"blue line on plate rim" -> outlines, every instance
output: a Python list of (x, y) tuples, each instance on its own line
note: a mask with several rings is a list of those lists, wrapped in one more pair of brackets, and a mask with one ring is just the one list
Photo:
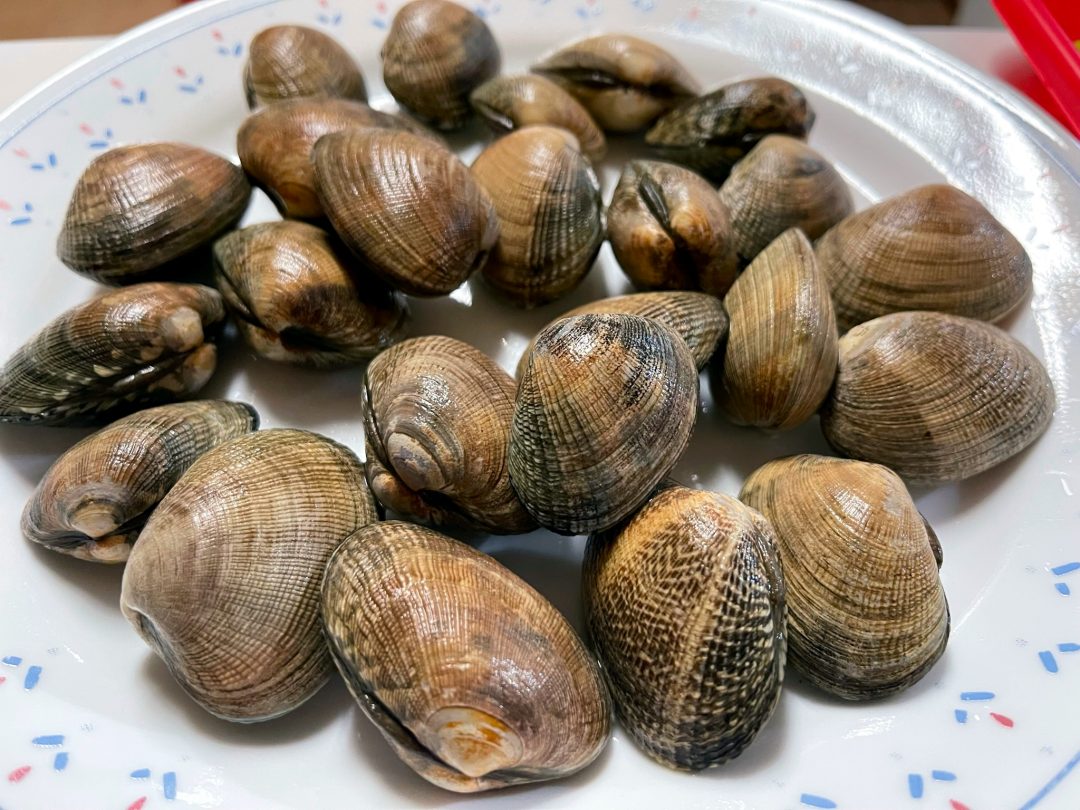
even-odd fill
[(1035, 807), (1061, 783), (1080, 762), (1080, 751), (1077, 752), (1034, 796), (1022, 805), (1018, 810), (1030, 810)]

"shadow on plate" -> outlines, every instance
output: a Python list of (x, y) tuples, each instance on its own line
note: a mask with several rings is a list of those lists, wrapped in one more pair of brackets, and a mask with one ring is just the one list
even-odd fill
[(95, 428), (63, 428), (5, 424), (0, 426), (0, 458), (23, 479), (35, 486), (54, 461), (78, 441), (94, 432)]
[(20, 536), (18, 541), (30, 546), (42, 577), (55, 578), (57, 582), (43, 581), (35, 583), (40, 590), (48, 592), (73, 586), (119, 614), (120, 595), (124, 566), (89, 562), (64, 554), (49, 550)]

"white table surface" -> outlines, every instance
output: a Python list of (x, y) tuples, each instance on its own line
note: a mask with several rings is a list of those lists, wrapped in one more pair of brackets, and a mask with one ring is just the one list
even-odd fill
[[(0, 84), (0, 110), (4, 109), (41, 83), (73, 62), (109, 42), (109, 38), (99, 37), (0, 41), (0, 74), (5, 78)], [(992, 29), (928, 27), (911, 29), (915, 34), (977, 68), (993, 74), (996, 67), (1019, 52), (1009, 32)]]

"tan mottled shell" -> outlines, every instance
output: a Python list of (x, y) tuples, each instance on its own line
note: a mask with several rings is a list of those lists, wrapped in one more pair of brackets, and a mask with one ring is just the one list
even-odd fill
[(701, 290), (722, 297), (735, 280), (739, 268), (732, 235), (732, 223), (726, 206), (708, 181), (688, 169), (668, 163), (638, 160), (625, 165), (608, 210), (608, 236), (617, 261), (638, 289)]
[(284, 714), (309, 699), (329, 678), (333, 667), (319, 623), (319, 595), (323, 574), (333, 551), (353, 531), (378, 519), (374, 502), (364, 480), (362, 465), (349, 449), (322, 436), (304, 431), (280, 429), (251, 433), (218, 446), (198, 459), (156, 508), (133, 549), (124, 572), (121, 605), (124, 614), (192, 698), (213, 715), (240, 723), (264, 720)]
[(760, 140), (771, 134), (784, 134), (800, 138), (806, 138), (815, 120), (815, 113), (801, 89), (780, 78), (764, 77), (735, 82), (686, 102), (661, 118), (646, 134), (645, 141), (663, 158), (689, 167), (713, 181), (722, 182), (736, 162), (742, 159)]
[(1004, 331), (980, 321), (933, 312), (904, 312), (880, 317), (851, 329), (839, 342), (839, 370), (833, 389), (822, 410), (822, 428), (829, 443), (844, 455), (886, 465), (912, 484), (932, 484), (967, 478), (1005, 461), (1035, 441), (1048, 427), (1055, 405), (1053, 388), (1045, 368), (1027, 348)]
[(81, 175), (74, 189), (56, 246), (60, 260), (74, 271), (106, 284), (126, 284), (143, 280), (166, 264), (179, 261), (235, 225), (247, 207), (252, 189), (242, 170), (224, 158), (197, 147), (176, 143), (150, 143), (114, 148), (94, 159)]
[(500, 235), (488, 263), (482, 271), (485, 279), (512, 303), (527, 308), (554, 301), (577, 286), (589, 271), (605, 237), (598, 177), (580, 152), (578, 142), (569, 131), (547, 126), (530, 126), (514, 132), (486, 147), (470, 169), (477, 182), (488, 194), (498, 212)]
[(774, 526), (787, 589), (789, 662), (819, 688), (849, 700), (877, 699), (906, 689), (922, 678), (944, 652), (949, 633), (949, 610), (938, 574), (941, 547), (915, 506), (902, 481), (892, 471), (879, 465), (820, 456), (804, 455), (769, 462), (748, 477), (739, 498), (765, 515)]
[(816, 239), (853, 212), (852, 195), (841, 175), (823, 156), (799, 139), (784, 135), (770, 135), (761, 140), (746, 157), (737, 163), (718, 193), (730, 212), (733, 242), (740, 257), (745, 263), (751, 261), (775, 239), (790, 228), (800, 228), (811, 241)]
[(848, 217), (826, 233), (816, 246), (819, 263), (829, 282), (841, 330), (894, 311), (931, 310), (989, 321), (997, 320), (1015, 308), (1031, 289), (1032, 261), (1020, 243), (980, 202), (948, 184), (920, 187)]
[(697, 771), (738, 757), (770, 717), (779, 699), (785, 660), (784, 582), (771, 526), (759, 513), (726, 495), (673, 486), (656, 494), (623, 527), (589, 537), (583, 569), (583, 591), (589, 635), (600, 658), (617, 714), (632, 739), (657, 761), (672, 768)]
[(253, 407), (242, 403), (223, 401), (193, 401), (150, 408), (119, 420), (77, 443), (51, 465), (23, 510), (21, 525), (25, 537), (50, 549), (92, 562), (124, 563), (150, 512), (198, 457), (220, 443), (257, 429), (259, 418)]
[(757, 257), (735, 283), (723, 302), (730, 320), (722, 372), (713, 387), (718, 402), (734, 423), (782, 430), (798, 426), (816, 412), (830, 390), (837, 367), (837, 330), (827, 284), (817, 266), (812, 247), (801, 231), (791, 229), (779, 237)]
[(515, 390), (514, 380), (486, 355), (466, 343), (448, 337), (428, 336), (411, 339), (389, 349), (370, 363), (365, 373), (363, 393), (367, 479), (376, 497), (389, 509), (444, 525), (459, 525), (505, 535), (529, 531), (536, 527), (511, 487), (507, 464), (508, 445)]
[(458, 158), (433, 140), (409, 132), (374, 129), (354, 129), (325, 135), (314, 146), (316, 187), (324, 210), (343, 241), (389, 284), (412, 296), (448, 295), (484, 264), (499, 235), (499, 221), (491, 201)]
[(402, 338), (408, 311), (404, 299), (367, 271), (323, 230), (305, 223), (282, 221), (253, 225), (223, 237), (214, 246), (216, 282), (245, 340), (258, 354), (272, 360), (323, 367), (356, 363), (371, 357)]
[[(685, 291), (665, 291), (631, 294), (602, 299), (588, 303), (562, 314), (551, 322), (576, 315), (614, 313), (631, 314), (653, 319), (671, 328), (685, 340), (698, 368), (703, 368), (727, 333), (728, 319), (720, 299), (708, 294)], [(520, 358), (517, 367), (517, 379), (522, 378), (530, 355), (540, 333), (530, 341)]]
[(252, 40), (244, 73), (244, 85), (249, 107), (253, 108), (299, 97), (339, 97), (365, 102), (367, 98), (362, 74), (349, 53), (334, 39), (315, 29), (296, 25), (279, 25), (262, 30)]
[(559, 85), (539, 75), (524, 74), (492, 78), (474, 90), (470, 96), (470, 104), (498, 136), (528, 125), (550, 125), (568, 130), (576, 137), (584, 154), (592, 161), (600, 160), (606, 152), (606, 141), (603, 134), (585, 108)]
[(686, 447), (696, 419), (698, 374), (691, 354), (681, 336), (657, 321), (626, 314), (579, 315), (557, 321), (541, 331), (520, 381), (511, 429), (509, 467), (514, 489), (538, 524), (562, 534), (577, 534), (608, 529), (634, 511), (672, 469)]
[(700, 90), (698, 83), (672, 54), (650, 42), (629, 35), (606, 34), (583, 39), (562, 48), (533, 66), (533, 70), (557, 82), (579, 100), (603, 129), (614, 132), (630, 132), (640, 130), (683, 100), (695, 96)]
[(224, 307), (217, 291), (201, 285), (146, 283), (115, 290), (75, 307), (54, 319), (10, 357), (0, 372), (0, 422), (52, 425), (100, 423), (143, 406), (175, 400), (195, 393), (205, 385), (216, 367), (216, 349), (206, 335), (224, 319)]
[(501, 61), (498, 45), (485, 22), (470, 10), (447, 0), (412, 0), (401, 7), (395, 15), (382, 50), (383, 78), (387, 88), (399, 103), (421, 119), (440, 129), (455, 129), (463, 125), (470, 115), (469, 94), (473, 89), (498, 73)]
[(315, 142), (324, 135), (353, 127), (372, 127), (388, 129), (402, 129), (424, 134), (423, 128), (403, 117), (375, 110), (360, 102), (335, 98), (295, 98), (276, 103), (251, 114), (242, 124), (237, 137), (238, 156), (244, 169), (269, 195), (283, 216), (294, 218), (316, 218), (324, 215), (315, 189), (314, 170), (311, 153)]
[(329, 563), (322, 593), (322, 616), (333, 657), (352, 694), (398, 756), (422, 777), (449, 791), (474, 792), (563, 777), (582, 769), (597, 757), (609, 738), (612, 707), (596, 662), (560, 613), (530, 586), (486, 554), (432, 531), (408, 523), (384, 522), (359, 530), (340, 547)]

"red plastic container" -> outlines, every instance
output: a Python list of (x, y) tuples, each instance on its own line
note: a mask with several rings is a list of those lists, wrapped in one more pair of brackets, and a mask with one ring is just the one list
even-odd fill
[(1027, 56), (1053, 101), (1054, 108), (1042, 99), (1035, 98), (1049, 108), (1076, 136), (1080, 137), (1080, 31), (1080, 0), (992, 0), (999, 15), (1011, 30)]

